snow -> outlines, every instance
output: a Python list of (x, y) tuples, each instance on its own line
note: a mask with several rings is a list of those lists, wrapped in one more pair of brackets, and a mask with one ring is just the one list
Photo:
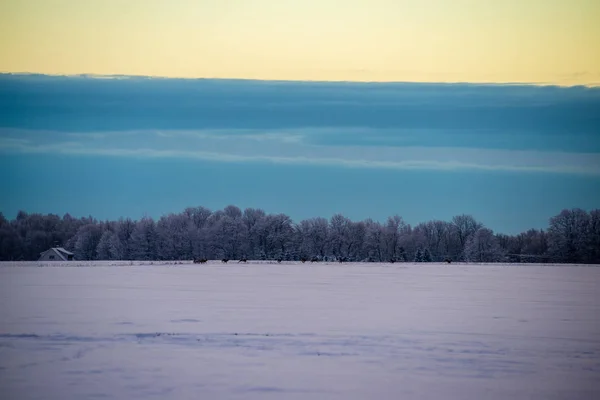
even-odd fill
[[(101, 398), (130, 399), (392, 399), (600, 399), (600, 268), (588, 266), (510, 265), (378, 264), (218, 263), (194, 264), (109, 262), (33, 263), (0, 263), (0, 399), (78, 399)], [(56, 268), (36, 268), (52, 264)]]

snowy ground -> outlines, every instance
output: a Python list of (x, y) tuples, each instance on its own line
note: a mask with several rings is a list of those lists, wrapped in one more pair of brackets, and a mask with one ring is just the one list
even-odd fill
[(132, 265), (106, 262), (89, 268), (36, 268), (40, 263), (0, 263), (0, 399), (77, 399), (100, 398), (135, 399), (505, 399), (600, 399), (600, 268), (585, 266), (563, 267), (558, 266), (363, 264), (286, 264)]

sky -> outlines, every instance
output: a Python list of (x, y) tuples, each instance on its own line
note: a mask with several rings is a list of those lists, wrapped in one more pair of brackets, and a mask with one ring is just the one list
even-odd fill
[(305, 218), (330, 217), (338, 212), (354, 220), (370, 218), (381, 221), (397, 213), (412, 225), (434, 219), (449, 220), (455, 215), (470, 214), (496, 232), (512, 233), (548, 227), (548, 220), (565, 208), (600, 209), (600, 88), (493, 84), (319, 82), (32, 75), (0, 74), (0, 212), (12, 220), (19, 211), (92, 216), (101, 219), (158, 217), (191, 206), (204, 206), (214, 210), (230, 205), (261, 208), (270, 213), (287, 213), (296, 223)]
[(465, 82), (514, 82), (599, 85), (600, 81), (600, 2), (595, 0), (252, 0), (4, 0), (0, 4), (0, 72), (28, 72), (50, 74), (118, 74), (200, 78), (234, 78), (280, 80)]
[(19, 210), (110, 219), (162, 215), (201, 205), (217, 210), (231, 204), (286, 213), (295, 220), (341, 213), (355, 220), (401, 215), (411, 224), (469, 213), (497, 232), (511, 233), (548, 226), (548, 219), (565, 208), (599, 208), (600, 199), (600, 2), (595, 0), (303, 0), (3, 0), (0, 9), (0, 212), (12, 219)]

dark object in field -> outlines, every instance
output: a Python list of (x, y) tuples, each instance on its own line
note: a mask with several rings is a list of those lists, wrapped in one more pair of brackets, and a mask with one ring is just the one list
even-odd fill
[(226, 258), (225, 258), (221, 260), (222, 263), (226, 263), (230, 260)]
[(203, 264), (207, 262), (208, 260), (204, 258), (200, 258), (202, 259), (194, 259), (193, 262), (195, 264)]
[(310, 259), (311, 263), (317, 262), (319, 261), (317, 257), (312, 257), (311, 261)]
[(247, 258), (241, 258), (238, 262), (239, 263), (243, 263), (241, 262), (245, 263), (247, 262)]
[(283, 259), (280, 257), (278, 259), (277, 257), (277, 262), (280, 263), (281, 263)]
[(349, 259), (346, 257), (340, 257), (338, 260), (339, 263), (342, 263), (347, 261)]
[(388, 261), (393, 264), (394, 263), (397, 261), (393, 258), (392, 258)]
[(301, 257), (300, 260), (302, 263), (305, 263), (308, 259), (304, 257)]
[(450, 258), (446, 258), (444, 261), (449, 264), (451, 264), (452, 260)]

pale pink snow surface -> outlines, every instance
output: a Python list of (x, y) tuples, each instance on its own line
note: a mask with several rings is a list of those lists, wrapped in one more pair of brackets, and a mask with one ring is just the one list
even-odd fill
[(76, 399), (103, 398), (128, 399), (489, 399), (600, 399), (600, 267), (360, 264), (336, 265), (263, 264), (153, 265), (37, 268), (35, 263), (17, 267), (6, 264), (0, 267), (0, 397), (4, 399)]

